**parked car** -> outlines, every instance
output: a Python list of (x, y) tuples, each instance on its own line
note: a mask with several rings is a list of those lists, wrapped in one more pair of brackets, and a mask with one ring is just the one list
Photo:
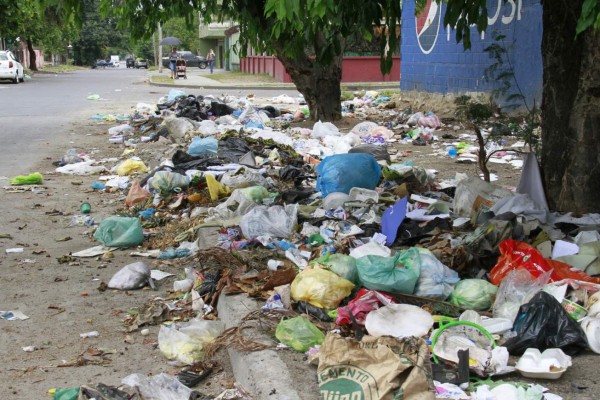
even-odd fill
[(126, 68), (134, 68), (135, 66), (135, 61), (133, 57), (128, 57), (126, 60)]
[(11, 51), (0, 51), (0, 79), (9, 79), (13, 81), (13, 83), (17, 84), (24, 81), (24, 70), (22, 65), (17, 59)]
[[(208, 61), (206, 57), (200, 56), (195, 55), (189, 51), (177, 51), (178, 56), (185, 60), (187, 67), (198, 67), (201, 69), (205, 69), (208, 65)], [(162, 57), (162, 63), (163, 67), (168, 68), (169, 66), (169, 57)]]
[(101, 60), (97, 60), (97, 61), (93, 67), (96, 68), (102, 68), (113, 67), (115, 66), (112, 61)]
[(148, 60), (146, 59), (137, 59), (134, 65), (136, 69), (143, 68), (148, 69)]

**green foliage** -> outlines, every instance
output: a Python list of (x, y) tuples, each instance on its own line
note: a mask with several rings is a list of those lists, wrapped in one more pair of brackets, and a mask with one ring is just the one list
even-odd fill
[(106, 59), (110, 54), (123, 55), (130, 48), (128, 36), (127, 34), (117, 29), (117, 20), (113, 18), (103, 18), (98, 11), (101, 0), (83, 0), (83, 8), (82, 23), (79, 37), (73, 44), (74, 57), (76, 65), (94, 65), (97, 59)]
[(398, 49), (398, 41), (395, 34), (386, 35), (387, 32), (395, 33), (401, 11), (399, 1), (387, 0), (373, 0), (360, 2), (341, 2), (330, 0), (102, 0), (102, 11), (120, 18), (120, 26), (129, 27), (133, 38), (149, 38), (159, 23), (164, 23), (177, 16), (183, 20), (179, 25), (191, 30), (197, 25), (197, 16), (199, 11), (205, 22), (233, 20), (240, 25), (240, 43), (236, 50), (243, 58), (249, 45), (258, 52), (265, 52), (327, 66), (333, 58), (342, 54), (344, 46), (344, 38), (357, 32), (368, 40), (373, 37), (373, 26), (380, 27), (383, 33), (380, 48), (382, 55), (382, 70), (387, 71), (391, 69), (393, 52)]
[(506, 102), (504, 108), (513, 110), (521, 106), (530, 109), (527, 103), (524, 95), (516, 78), (514, 67), (510, 58), (510, 49), (513, 45), (506, 45), (505, 40), (505, 35), (500, 34), (495, 30), (491, 35), (495, 42), (484, 49), (494, 61), (484, 72), (484, 80), (488, 82), (495, 82), (495, 86), (492, 91), (492, 95), (496, 100), (501, 98)]
[(493, 115), (493, 105), (481, 103), (473, 100), (470, 96), (463, 95), (455, 98), (453, 102), (457, 105), (456, 110), (456, 115), (460, 118), (479, 123), (492, 117)]
[(581, 13), (580, 18), (577, 25), (576, 30), (577, 35), (578, 35), (589, 28), (593, 28), (596, 32), (600, 27), (600, 2), (597, 0), (585, 0), (583, 4)]
[(178, 48), (182, 50), (189, 50), (196, 54), (200, 46), (199, 31), (199, 26), (197, 22), (191, 27), (187, 26), (186, 22), (184, 18), (173, 18), (162, 24), (163, 37), (172, 36), (179, 38), (183, 43)]

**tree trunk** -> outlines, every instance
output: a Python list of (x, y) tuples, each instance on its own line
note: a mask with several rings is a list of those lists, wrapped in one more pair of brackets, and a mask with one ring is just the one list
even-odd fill
[(597, 64), (600, 59), (600, 37), (591, 29), (581, 34), (575, 39), (575, 29), (581, 10), (583, 0), (553, 0), (543, 2), (543, 29), (542, 50), (544, 75), (543, 80), (542, 119), (542, 167), (549, 205), (554, 210), (565, 212), (587, 213), (600, 212), (600, 69)]
[[(334, 55), (329, 63), (319, 63), (314, 59), (307, 56), (295, 58), (290, 58), (285, 55), (283, 49), (276, 48), (276, 56), (282, 62), (297, 88), (300, 93), (304, 96), (310, 111), (310, 118), (314, 121), (335, 121), (341, 119), (341, 90), (340, 85), (342, 74), (342, 64), (344, 44), (343, 38), (340, 37), (340, 50), (338, 54)], [(320, 46), (326, 44), (318, 39), (315, 44), (315, 49), (318, 55)]]
[(32, 42), (30, 38), (28, 38), (27, 41), (27, 46), (29, 54), (29, 69), (32, 71), (38, 71), (37, 65), (36, 62), (36, 54), (33, 48)]

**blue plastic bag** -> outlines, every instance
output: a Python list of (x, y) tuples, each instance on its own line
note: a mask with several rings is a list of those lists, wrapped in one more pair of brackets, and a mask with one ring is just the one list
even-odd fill
[(218, 141), (214, 138), (211, 137), (203, 138), (197, 136), (193, 138), (193, 139), (188, 148), (188, 154), (193, 156), (216, 155), (218, 148)]
[(338, 154), (327, 157), (316, 167), (317, 179), (316, 189), (321, 192), (322, 196), (324, 197), (333, 192), (342, 192), (348, 194), (353, 187), (369, 189), (374, 189), (378, 184), (381, 174), (381, 169), (376, 160), (372, 155), (364, 153), (351, 153), (349, 154)]

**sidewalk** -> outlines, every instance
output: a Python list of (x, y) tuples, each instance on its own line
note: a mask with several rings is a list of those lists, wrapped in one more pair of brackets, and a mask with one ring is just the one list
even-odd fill
[[(227, 89), (270, 90), (293, 90), (297, 87), (292, 83), (272, 82), (274, 83), (263, 82), (259, 79), (254, 80), (251, 75), (244, 76), (244, 80), (232, 82), (221, 82), (211, 78), (210, 69), (187, 68), (187, 79), (176, 79), (173, 84), (152, 82), (152, 77), (157, 76), (170, 77), (170, 70), (163, 68), (162, 73), (157, 70), (153, 71), (148, 71), (148, 81), (151, 86), (193, 88), (214, 88)], [(399, 89), (399, 80), (392, 82), (350, 82), (341, 84), (342, 90), (364, 90)], [(214, 69), (215, 74), (230, 74), (233, 72), (220, 69)]]

